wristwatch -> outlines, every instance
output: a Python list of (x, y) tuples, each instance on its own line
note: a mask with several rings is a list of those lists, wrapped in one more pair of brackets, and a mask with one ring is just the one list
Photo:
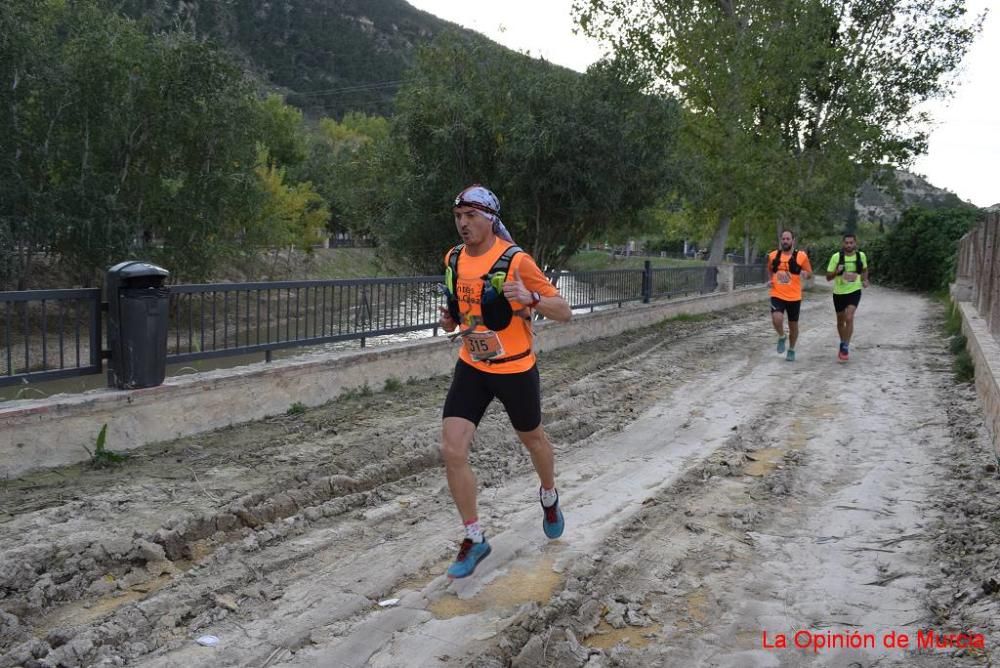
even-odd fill
[(532, 301), (527, 305), (532, 308), (536, 306), (540, 302), (541, 298), (540, 294), (536, 291), (532, 291), (531, 294)]

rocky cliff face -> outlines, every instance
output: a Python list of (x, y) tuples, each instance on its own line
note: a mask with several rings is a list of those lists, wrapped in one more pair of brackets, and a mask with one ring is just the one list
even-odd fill
[(859, 221), (880, 223), (891, 225), (898, 221), (903, 211), (912, 206), (921, 206), (932, 208), (958, 206), (963, 203), (959, 197), (951, 192), (932, 185), (919, 175), (902, 170), (895, 171), (895, 179), (884, 175), (881, 180), (889, 182), (886, 186), (869, 180), (861, 188), (855, 199), (855, 206)]

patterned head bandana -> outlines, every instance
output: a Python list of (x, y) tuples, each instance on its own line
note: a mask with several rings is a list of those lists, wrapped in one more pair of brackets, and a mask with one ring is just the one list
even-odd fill
[(493, 222), (493, 232), (498, 236), (513, 244), (513, 239), (501, 220), (499, 216), (500, 203), (495, 194), (477, 183), (461, 191), (455, 198), (453, 207), (466, 206), (473, 208), (483, 213), (487, 218)]

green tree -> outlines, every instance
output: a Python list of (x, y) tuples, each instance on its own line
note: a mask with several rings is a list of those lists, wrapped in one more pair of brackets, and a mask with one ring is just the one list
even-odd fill
[(248, 221), (246, 241), (253, 248), (278, 248), (296, 247), (308, 253), (321, 240), (329, 218), (329, 212), (325, 200), (317, 193), (310, 182), (286, 183), (286, 168), (277, 166), (270, 158), (266, 148), (260, 147), (255, 173), (262, 196), (259, 206), (255, 208), (252, 218)]
[(56, 188), (49, 176), (59, 163), (56, 132), (62, 115), (71, 107), (72, 98), (63, 84), (64, 74), (54, 54), (59, 49), (55, 35), (59, 12), (55, 2), (11, 2), (0, 4), (0, 90), (4, 90), (0, 107), (0, 284), (25, 290), (37, 255), (48, 251), (64, 221), (52, 193)]
[(443, 250), (455, 241), (449, 198), (470, 183), (480, 182), (495, 190), (502, 200), (502, 218), (516, 240), (543, 265), (560, 267), (584, 241), (616, 226), (634, 223), (639, 212), (672, 186), (677, 107), (669, 100), (641, 93), (642, 83), (628, 79), (609, 63), (581, 75), (489, 46), (473, 46), (445, 37), (422, 52), (399, 96), (393, 126), (395, 146), (405, 151), (382, 152), (383, 170), (395, 174), (393, 199), (372, 225), (392, 247), (418, 253), (427, 268), (438, 267)]
[[(280, 174), (281, 186), (304, 196), (312, 189), (287, 182), (283, 170), (306, 159), (302, 114), (274, 97), (260, 100), (256, 86), (230, 56), (185, 32), (148, 34), (133, 21), (110, 12), (95, 0), (13, 0), (0, 6), (0, 81), (11, 94), (0, 107), (0, 237), (14, 283), (24, 285), (35, 250), (54, 253), (81, 284), (93, 284), (109, 264), (138, 255), (164, 264), (176, 279), (199, 279), (213, 275), (226, 260), (258, 252), (247, 240), (270, 238), (254, 226), (271, 224), (267, 209), (284, 208), (288, 194), (275, 186), (272, 179)], [(265, 145), (276, 170), (267, 179), (258, 168), (258, 145)], [(288, 227), (303, 235), (297, 242), (308, 243), (313, 224)], [(310, 199), (310, 215), (324, 207)]]
[(816, 227), (881, 164), (905, 164), (926, 147), (920, 103), (949, 92), (948, 74), (957, 66), (979, 28), (979, 21), (966, 18), (964, 0), (678, 0), (670, 3), (651, 0), (576, 0), (574, 4), (581, 27), (588, 33), (611, 43), (617, 54), (679, 97), (685, 106), (684, 144), (696, 158), (689, 204), (703, 217), (716, 219), (711, 261), (719, 261), (733, 219), (740, 217), (768, 223), (771, 229)]
[(312, 134), (308, 160), (296, 174), (303, 179), (307, 178), (315, 183), (317, 191), (328, 201), (330, 210), (329, 230), (335, 233), (349, 231), (361, 237), (369, 234), (368, 222), (371, 203), (378, 192), (386, 189), (385, 184), (391, 182), (378, 177), (376, 173), (376, 154), (381, 144), (389, 140), (389, 120), (379, 116), (369, 116), (359, 112), (350, 112), (340, 122), (329, 118), (320, 119), (318, 130)]
[(270, 94), (260, 103), (261, 121), (261, 141), (266, 144), (269, 161), (284, 167), (296, 167), (307, 159), (309, 134), (303, 125), (303, 113), (297, 108), (287, 105), (281, 97), (275, 94)]

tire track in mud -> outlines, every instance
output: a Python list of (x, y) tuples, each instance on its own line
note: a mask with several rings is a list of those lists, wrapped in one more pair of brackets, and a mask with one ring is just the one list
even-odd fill
[[(917, 666), (992, 665), (1000, 638), (1000, 600), (996, 574), (1000, 547), (992, 538), (1000, 525), (996, 455), (983, 426), (973, 389), (955, 384), (941, 340), (939, 316), (917, 319), (911, 331), (890, 326), (875, 334), (863, 355), (878, 354), (885, 359), (866, 359), (867, 380), (854, 377), (850, 383), (873, 397), (874, 407), (822, 392), (799, 400), (792, 411), (773, 401), (705, 461), (645, 501), (642, 510), (609, 536), (589, 559), (576, 559), (567, 570), (564, 583), (543, 605), (526, 605), (479, 657), (466, 656), (465, 664), (482, 668), (497, 666)], [(984, 634), (987, 649), (894, 650), (764, 650), (762, 632), (794, 634), (798, 628), (822, 633), (907, 631), (928, 630)], [(803, 379), (815, 388), (826, 388), (834, 367)], [(880, 424), (866, 422), (880, 413), (878, 404), (897, 409)], [(889, 307), (885, 317), (909, 318)], [(853, 430), (844, 415), (857, 420)]]
[[(79, 664), (141, 657), (234, 608), (231, 592), (251, 591), (246, 601), (266, 603), (278, 588), (247, 585), (287, 566), (287, 560), (269, 554), (251, 567), (227, 567), (259, 550), (279, 553), (286, 542), (340, 520), (348, 514), (409, 492), (423, 473), (439, 484), (437, 448), (440, 402), (447, 378), (404, 386), (405, 392), (353, 397), (307, 413), (304, 419), (278, 418), (142, 450), (127, 467), (131, 480), (121, 471), (64, 473), (58, 483), (8, 484), (2, 500), (11, 518), (0, 525), (4, 541), (0, 572), (0, 657), (7, 661)], [(662, 389), (680, 380), (651, 372), (676, 361), (666, 344), (682, 342), (688, 353), (672, 370), (687, 374), (703, 365), (692, 361), (721, 347), (715, 335), (691, 343), (719, 324), (735, 318), (737, 330), (746, 329), (760, 307), (712, 315), (701, 321), (676, 321), (545, 356), (543, 376), (547, 424), (562, 453), (605, 430), (618, 431)], [(530, 469), (526, 455), (511, 440), (501, 414), (491, 411), (477, 440), (476, 465), (486, 489)], [(345, 539), (339, 535), (317, 541), (313, 555)], [(606, 399), (620, 394), (630, 405), (624, 408)], [(25, 501), (22, 515), (9, 503), (16, 498)], [(590, 386), (600, 387), (600, 397), (589, 395)], [(404, 521), (420, 522), (420, 516), (412, 512)], [(263, 489), (240, 495), (239, 490), (257, 486)], [(292, 556), (292, 561), (308, 557), (308, 551)], [(437, 488), (436, 501), (447, 501)], [(449, 543), (435, 558), (451, 550)]]
[[(366, 611), (347, 629), (329, 636), (314, 637), (315, 648), (303, 648), (288, 665), (456, 665), (506, 665), (532, 637), (531, 632), (547, 628), (551, 611), (538, 613), (538, 605), (548, 604), (552, 610), (577, 609), (582, 601), (579, 591), (587, 586), (572, 574), (602, 561), (598, 548), (605, 535), (628, 521), (656, 489), (671, 485), (720, 447), (738, 442), (749, 415), (737, 416), (725, 405), (728, 398), (737, 404), (747, 403), (767, 376), (773, 375), (774, 364), (750, 364), (760, 356), (723, 338), (727, 351), (712, 358), (723, 371), (695, 384), (682, 382), (683, 394), (662, 392), (659, 404), (628, 427), (626, 434), (608, 434), (559, 458), (570, 541), (547, 542), (539, 537), (537, 510), (516, 511), (519, 501), (486, 503), (479, 513), (502, 533), (492, 541), (494, 554), (480, 565), (475, 578), (448, 585), (441, 577), (393, 592), (408, 609), (389, 616)], [(731, 468), (743, 465), (745, 454), (721, 458), (714, 466)], [(533, 657), (522, 665), (564, 665)], [(481, 643), (500, 634), (493, 654)], [(550, 639), (547, 635), (534, 643), (545, 648)], [(747, 330), (732, 333), (745, 341)], [(531, 481), (520, 498), (530, 497)], [(565, 463), (573, 457), (583, 458), (579, 462)], [(577, 659), (588, 660), (586, 650)], [(370, 639), (363, 647), (357, 639)], [(495, 520), (513, 514), (506, 522)], [(616, 451), (627, 455), (616, 460)], [(761, 333), (758, 343), (769, 338)]]

